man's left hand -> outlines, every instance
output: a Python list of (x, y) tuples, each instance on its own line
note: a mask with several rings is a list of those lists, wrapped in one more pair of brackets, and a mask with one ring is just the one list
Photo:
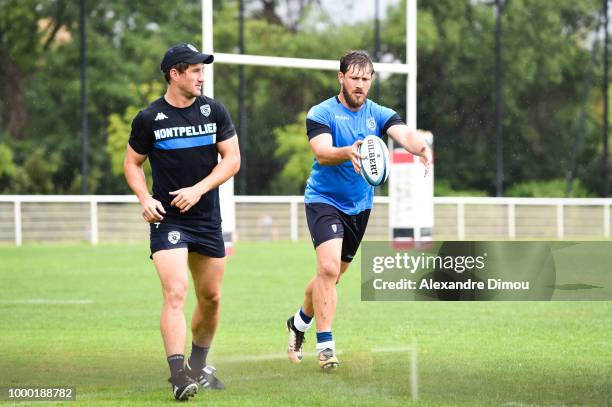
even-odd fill
[(428, 174), (433, 160), (432, 152), (430, 148), (428, 146), (424, 146), (419, 153), (421, 163), (424, 165), (425, 169), (424, 177), (427, 177)]
[(169, 192), (169, 194), (176, 197), (171, 201), (171, 205), (177, 207), (180, 211), (180, 213), (185, 213), (195, 205), (201, 199), (202, 193), (199, 189), (194, 186), (190, 187), (184, 188), (178, 190)]

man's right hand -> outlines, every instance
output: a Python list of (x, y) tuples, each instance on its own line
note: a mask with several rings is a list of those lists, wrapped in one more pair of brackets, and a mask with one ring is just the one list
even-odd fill
[(348, 156), (353, 165), (354, 169), (357, 174), (359, 174), (361, 170), (361, 162), (360, 160), (365, 157), (360, 156), (359, 151), (360, 145), (362, 144), (362, 140), (357, 140), (353, 145), (349, 147), (349, 150), (347, 150)]
[(149, 223), (157, 222), (163, 220), (163, 214), (166, 213), (161, 202), (155, 199), (151, 195), (141, 202), (142, 214), (143, 218)]

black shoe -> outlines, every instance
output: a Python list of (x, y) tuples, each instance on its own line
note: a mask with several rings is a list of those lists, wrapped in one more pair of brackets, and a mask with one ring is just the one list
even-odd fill
[(198, 388), (197, 383), (188, 376), (186, 374), (185, 370), (181, 369), (176, 376), (171, 377), (167, 380), (171, 383), (174, 396), (177, 401), (186, 401), (189, 397), (193, 397), (197, 392)]
[(186, 369), (186, 373), (189, 378), (198, 383), (205, 389), (210, 389), (221, 390), (225, 389), (225, 385), (215, 376), (216, 369), (212, 366), (206, 366), (200, 370), (192, 370), (188, 362), (187, 361)]
[(289, 335), (289, 341), (288, 346), (287, 353), (289, 360), (293, 363), (300, 363), (303, 357), (303, 344), (305, 341), (304, 332), (298, 330), (294, 325), (294, 317), (292, 317), (287, 320), (286, 324)]

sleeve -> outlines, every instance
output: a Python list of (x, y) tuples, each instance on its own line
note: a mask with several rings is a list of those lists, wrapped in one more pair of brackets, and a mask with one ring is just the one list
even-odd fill
[(306, 118), (306, 130), (309, 140), (321, 134), (326, 133), (332, 133), (328, 118), (329, 116), (325, 114), (325, 112), (317, 106), (313, 106), (309, 111)]
[(397, 124), (404, 124), (404, 122), (397, 113), (393, 110), (389, 108), (383, 106), (377, 105), (377, 113), (376, 113), (378, 128), (382, 129), (381, 130), (381, 136), (385, 134), (390, 127)]
[(130, 137), (128, 143), (136, 152), (143, 155), (147, 155), (152, 151), (153, 145), (153, 137), (150, 124), (146, 119), (146, 118), (141, 110), (132, 121)]
[(386, 133), (391, 126), (398, 124), (405, 124), (404, 122), (396, 112), (394, 115), (389, 118), (383, 126), (382, 129), (381, 134), (386, 134)]
[(229, 139), (234, 136), (236, 132), (235, 128), (228, 111), (224, 105), (216, 100), (216, 111), (217, 135), (216, 142), (220, 142)]

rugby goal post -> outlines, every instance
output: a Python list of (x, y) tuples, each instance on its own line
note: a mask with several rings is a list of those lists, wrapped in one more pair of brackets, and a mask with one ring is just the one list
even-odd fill
[[(418, 160), (407, 160), (403, 149), (394, 149), (392, 141), (389, 142), (392, 160), (389, 188), (390, 205), (389, 212), (389, 239), (416, 241), (424, 239), (431, 239), (431, 231), (433, 227), (433, 164), (430, 176), (425, 179), (416, 167)], [(237, 54), (215, 53), (213, 45), (213, 0), (202, 0), (202, 44), (203, 52), (215, 55), (215, 63), (258, 66), (327, 70), (338, 71), (338, 60), (328, 60)], [(374, 71), (406, 75), (406, 122), (413, 128), (417, 128), (416, 118), (417, 50), (416, 36), (417, 32), (417, 0), (407, 0), (406, 5), (407, 26), (406, 33), (406, 43), (407, 59), (406, 64), (374, 62)], [(235, 221), (234, 182), (233, 177), (220, 187), (221, 213), (223, 221), (223, 233), (226, 240), (226, 251), (231, 253), (234, 239)], [(205, 73), (204, 94), (214, 98), (214, 64), (206, 68)]]

